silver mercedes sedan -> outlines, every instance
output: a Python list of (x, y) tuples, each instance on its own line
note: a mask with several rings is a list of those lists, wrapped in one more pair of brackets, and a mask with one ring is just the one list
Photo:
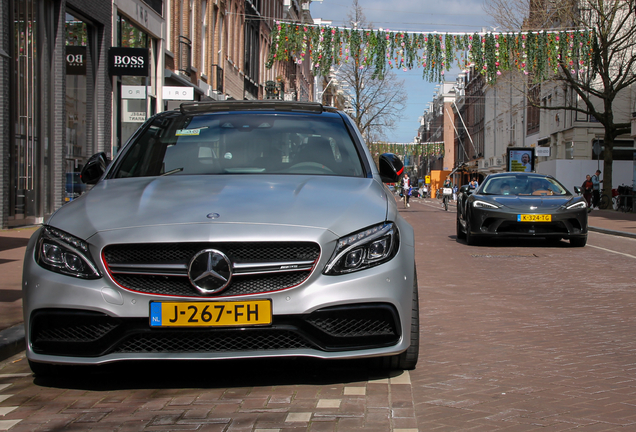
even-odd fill
[(82, 181), (93, 186), (91, 190), (59, 209), (30, 239), (25, 258), (23, 280), (27, 358), (36, 375), (56, 373), (65, 365), (96, 365), (129, 360), (199, 360), (302, 356), (326, 359), (374, 358), (384, 368), (413, 369), (417, 364), (419, 344), (418, 298), (413, 229), (398, 213), (395, 200), (385, 184), (399, 181), (404, 166), (393, 154), (381, 154), (377, 168), (357, 128), (345, 113), (314, 103), (271, 101), (229, 101), (183, 104), (179, 110), (158, 114), (143, 124), (111, 163), (102, 152), (92, 157), (82, 170)]

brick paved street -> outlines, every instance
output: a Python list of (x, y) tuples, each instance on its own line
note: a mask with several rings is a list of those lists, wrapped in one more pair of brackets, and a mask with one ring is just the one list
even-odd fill
[(455, 240), (455, 211), (444, 212), (436, 201), (414, 201), (403, 214), (415, 228), (421, 319), (421, 359), (415, 371), (387, 375), (368, 369), (365, 362), (321, 362), (301, 360), (145, 364), (107, 368), (100, 373), (47, 381), (33, 378), (22, 353), (0, 364), (0, 431), (167, 431), (186, 430), (209, 431), (398, 431), (636, 431), (636, 303), (634, 275), (636, 243), (634, 239), (591, 233), (586, 248), (570, 248), (566, 242), (551, 246), (539, 241), (503, 241), (475, 248)]

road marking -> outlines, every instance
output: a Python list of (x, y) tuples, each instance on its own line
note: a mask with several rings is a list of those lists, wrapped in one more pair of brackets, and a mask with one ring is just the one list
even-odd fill
[(288, 413), (287, 417), (285, 421), (286, 423), (291, 422), (309, 422), (311, 419), (312, 413), (310, 412), (297, 412), (293, 413)]
[(0, 416), (4, 416), (9, 413), (13, 411), (19, 407), (16, 406), (12, 406), (8, 407), (0, 407)]
[(364, 387), (345, 387), (344, 390), (344, 395), (358, 396), (362, 396), (366, 395), (366, 388)]
[(624, 253), (601, 247), (588, 244), (587, 246), (590, 247), (598, 249), (612, 253), (621, 255), (634, 259), (636, 259), (636, 256), (629, 254)]
[(18, 420), (0, 420), (0, 431), (4, 431), (8, 430), (17, 424), (21, 421), (23, 420), (19, 419), (16, 419)]
[(317, 408), (339, 408), (341, 404), (341, 399), (320, 399), (317, 404)]

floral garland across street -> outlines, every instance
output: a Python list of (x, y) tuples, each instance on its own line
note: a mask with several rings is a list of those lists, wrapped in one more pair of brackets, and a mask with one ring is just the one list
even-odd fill
[(374, 142), (368, 142), (367, 145), (373, 157), (374, 156), (385, 153), (392, 153), (402, 155), (410, 155), (414, 157), (423, 156), (439, 156), (444, 154), (444, 146), (442, 142), (428, 143), (396, 143)]
[(573, 74), (583, 73), (593, 64), (596, 41), (593, 33), (585, 30), (550, 32), (486, 33), (424, 33), (392, 31), (387, 30), (353, 29), (278, 22), (271, 33), (271, 49), (266, 67), (270, 69), (275, 61), (292, 60), (299, 64), (308, 61), (324, 76), (328, 74), (331, 66), (353, 61), (360, 68), (373, 68), (374, 77), (382, 77), (388, 69), (400, 69), (407, 70), (419, 67), (423, 68), (423, 78), (435, 82), (442, 81), (445, 73), (455, 63), (464, 70), (471, 63), (492, 83), (503, 71), (516, 70), (531, 75), (536, 81), (540, 81), (557, 72), (561, 62)]

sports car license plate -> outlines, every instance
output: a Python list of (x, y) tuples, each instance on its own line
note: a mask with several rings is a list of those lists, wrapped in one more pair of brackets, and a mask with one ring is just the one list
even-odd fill
[(271, 300), (252, 300), (254, 301), (226, 302), (150, 302), (150, 327), (211, 327), (220, 326), (224, 327), (239, 326), (268, 325), (272, 323), (272, 313)]
[(522, 222), (551, 222), (551, 215), (547, 214), (519, 214), (517, 217), (517, 221)]

